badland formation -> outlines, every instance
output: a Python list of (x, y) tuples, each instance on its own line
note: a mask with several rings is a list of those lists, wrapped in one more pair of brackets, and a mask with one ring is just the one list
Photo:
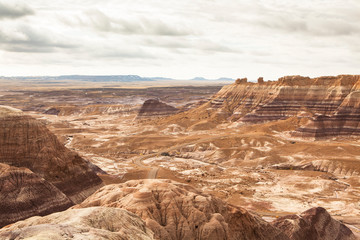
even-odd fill
[[(267, 81), (260, 77), (256, 83), (241, 77), (231, 84), (220, 86), (204, 82), (197, 86), (152, 86), (145, 88), (125, 88), (102, 86), (96, 81), (90, 88), (36, 85), (22, 89), (14, 85), (3, 85), (0, 95), (0, 239), (204, 239), (335, 239), (359, 239), (360, 223), (360, 75), (339, 75), (341, 76), (312, 78), (299, 76), (287, 76), (274, 81)], [(152, 79), (146, 84), (155, 84), (156, 80)]]

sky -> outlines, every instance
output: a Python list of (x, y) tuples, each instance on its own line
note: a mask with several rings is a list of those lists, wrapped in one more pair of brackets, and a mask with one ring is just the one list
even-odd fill
[(289, 75), (317, 76), (347, 74), (360, 74), (360, 0), (354, 0), (180, 0), (51, 0), (34, 0), (30, 1), (10, 0), (0, 0), (0, 76), (24, 76), (81, 74), (86, 75), (123, 75), (131, 74), (149, 77), (169, 77), (179, 79), (188, 79), (199, 76), (210, 78), (229, 77), (233, 78), (246, 77), (251, 80), (256, 79), (261, 76), (268, 80), (274, 80), (282, 76)]

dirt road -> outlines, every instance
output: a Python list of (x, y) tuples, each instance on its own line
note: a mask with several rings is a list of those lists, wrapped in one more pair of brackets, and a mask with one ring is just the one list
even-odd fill
[[(138, 157), (138, 158), (134, 160), (134, 163), (140, 167), (145, 168), (149, 168), (149, 166), (144, 165), (142, 161), (148, 158), (156, 156), (158, 154), (149, 154), (149, 155)], [(148, 174), (147, 177), (147, 179), (156, 179), (159, 168), (157, 167), (151, 167), (151, 169)]]

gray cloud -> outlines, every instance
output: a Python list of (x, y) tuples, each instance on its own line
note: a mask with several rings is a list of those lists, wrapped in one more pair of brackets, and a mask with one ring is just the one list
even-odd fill
[(40, 32), (35, 30), (31, 27), (27, 25), (20, 26), (16, 31), (9, 32), (5, 32), (0, 30), (0, 44), (3, 49), (10, 52), (52, 52), (56, 51), (56, 49), (60, 48), (67, 49), (76, 47), (77, 45), (69, 43), (65, 41), (60, 41), (58, 36), (53, 36), (51, 39), (49, 32)]
[(356, 10), (357, 14), (356, 15), (350, 5), (346, 8), (336, 8), (324, 9), (318, 6), (315, 10), (310, 10), (306, 8), (302, 8), (297, 6), (292, 6), (293, 9), (276, 8), (276, 10), (268, 8), (265, 8), (260, 16), (254, 23), (271, 30), (281, 31), (283, 33), (291, 33), (303, 35), (320, 36), (345, 36), (357, 34), (360, 34), (360, 26), (357, 24), (360, 19), (358, 10)]
[(259, 20), (259, 24), (263, 26), (264, 27), (272, 29), (279, 30), (287, 32), (302, 32), (307, 31), (308, 27), (306, 22), (302, 20), (291, 18), (288, 16), (279, 15), (281, 16), (267, 16), (263, 19)]
[(24, 4), (18, 4), (10, 3), (9, 5), (9, 1), (5, 2), (4, 1), (0, 1), (0, 19), (10, 18), (11, 19), (20, 18), (25, 16), (34, 14), (34, 10), (33, 10), (28, 6)]
[(61, 18), (61, 21), (70, 26), (79, 26), (92, 28), (98, 31), (105, 32), (110, 32), (123, 34), (130, 35), (147, 35), (170, 36), (184, 36), (196, 34), (195, 32), (188, 28), (179, 24), (171, 24), (167, 22), (157, 18), (146, 17), (142, 17), (130, 19), (110, 17), (101, 11), (96, 9), (91, 9), (76, 17), (72, 19), (65, 18)]
[(182, 50), (189, 50), (193, 52), (195, 51), (205, 53), (213, 52), (232, 53), (238, 54), (242, 52), (237, 49), (209, 40), (199, 39), (200, 38), (190, 40), (183, 38), (160, 38), (162, 39), (156, 38), (149, 38), (145, 40), (144, 39), (143, 44), (147, 46), (158, 47), (167, 49)]
[(149, 53), (143, 49), (137, 48), (130, 49), (128, 48), (122, 48), (124, 49), (113, 47), (115, 48), (106, 48), (102, 49), (98, 52), (92, 53), (94, 57), (98, 58), (119, 59), (148, 59), (155, 58), (155, 56)]
[(260, 25), (274, 30), (278, 30), (287, 33), (295, 33), (311, 35), (320, 36), (343, 36), (355, 34), (360, 34), (360, 29), (355, 23), (351, 23), (344, 20), (334, 19), (318, 19), (310, 17), (308, 19), (304, 18), (297, 18), (293, 16), (292, 17), (280, 16), (273, 16), (259, 21)]

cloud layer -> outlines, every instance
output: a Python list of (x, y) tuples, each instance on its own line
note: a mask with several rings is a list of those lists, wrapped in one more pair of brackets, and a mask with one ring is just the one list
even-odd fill
[(8, 18), (13, 19), (20, 18), (25, 16), (34, 14), (34, 12), (29, 6), (24, 3), (15, 3), (11, 1), (10, 0), (10, 4), (9, 1), (0, 1), (0, 19), (3, 19)]
[(122, 1), (108, 0), (101, 1), (89, 0), (56, 0), (52, 1), (40, 0), (27, 1), (23, 0), (10, 1), (0, 0), (0, 54), (2, 61), (0, 61), (0, 75), (44, 75), (73, 74), (137, 74), (147, 76), (166, 76), (178, 78), (190, 78), (200, 75), (213, 78), (225, 76), (234, 77), (246, 76), (254, 80), (259, 74), (268, 79), (273, 79), (286, 74), (298, 74), (314, 76), (346, 73), (359, 74), (360, 54), (358, 40), (360, 36), (360, 3), (356, 0), (304, 0), (300, 2), (285, 0), (230, 0), (168, 1), (152, 0), (142, 1), (126, 0)]

